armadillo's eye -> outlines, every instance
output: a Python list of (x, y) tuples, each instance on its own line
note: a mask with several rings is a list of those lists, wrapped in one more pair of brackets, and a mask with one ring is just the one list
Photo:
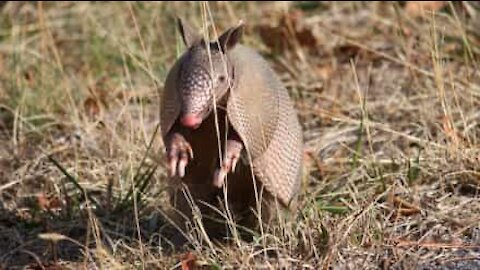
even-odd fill
[(218, 78), (219, 82), (224, 82), (225, 80), (225, 76), (224, 75), (220, 75)]

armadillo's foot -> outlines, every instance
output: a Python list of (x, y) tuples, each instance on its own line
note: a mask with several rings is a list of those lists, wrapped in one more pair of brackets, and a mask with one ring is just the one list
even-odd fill
[(215, 187), (221, 188), (224, 183), (225, 178), (229, 171), (234, 172), (237, 163), (240, 157), (241, 152), (243, 148), (243, 144), (237, 140), (227, 140), (226, 150), (225, 152), (225, 156), (222, 161), (222, 164), (221, 168), (217, 169), (215, 173), (213, 183)]
[(169, 168), (169, 174), (171, 177), (175, 176), (178, 171), (178, 176), (182, 178), (185, 176), (185, 168), (188, 163), (189, 159), (193, 159), (193, 151), (190, 144), (188, 143), (182, 135), (178, 133), (171, 134), (171, 136), (167, 144), (167, 152)]

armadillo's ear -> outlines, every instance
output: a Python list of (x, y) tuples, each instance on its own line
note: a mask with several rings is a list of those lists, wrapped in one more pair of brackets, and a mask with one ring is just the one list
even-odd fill
[(223, 52), (225, 52), (233, 48), (240, 40), (243, 33), (244, 25), (242, 21), (238, 26), (234, 27), (231, 28), (226, 31), (219, 37), (218, 41)]
[(182, 37), (183, 40), (186, 47), (190, 47), (202, 39), (202, 38), (195, 29), (183, 20), (182, 19), (178, 17), (177, 20), (178, 28)]

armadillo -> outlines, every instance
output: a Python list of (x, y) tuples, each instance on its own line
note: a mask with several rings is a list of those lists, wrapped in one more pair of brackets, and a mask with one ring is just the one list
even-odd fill
[(263, 198), (261, 204), (275, 204), (291, 211), (300, 188), (302, 169), (302, 152), (303, 144), (302, 129), (292, 100), (282, 82), (264, 58), (252, 48), (243, 45), (239, 42), (243, 33), (243, 22), (225, 31), (214, 41), (206, 40), (191, 26), (181, 19), (177, 17), (177, 25), (186, 49), (173, 65), (167, 75), (164, 87), (160, 94), (161, 102), (160, 117), (162, 136), (165, 146), (169, 175), (174, 187), (171, 192), (172, 204), (180, 210), (183, 216), (192, 217), (191, 202), (196, 202), (201, 210), (207, 212), (211, 207), (205, 205), (218, 205), (218, 198), (228, 199), (230, 210), (239, 216), (257, 209), (259, 197)]

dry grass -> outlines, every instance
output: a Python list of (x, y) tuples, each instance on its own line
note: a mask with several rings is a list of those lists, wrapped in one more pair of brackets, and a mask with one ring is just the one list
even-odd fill
[(159, 113), (157, 89), (161, 89), (167, 71), (182, 49), (173, 22), (174, 16), (182, 16), (198, 27), (202, 26), (202, 3), (168, 3), (62, 2), (58, 3), (8, 2), (0, 11), (0, 265), (5, 268), (68, 269), (181, 268), (181, 261), (212, 269), (302, 268), (369, 269), (474, 269), (480, 266), (480, 152), (478, 148), (480, 92), (480, 6), (475, 2), (449, 3), (436, 13), (416, 17), (398, 2), (381, 3), (253, 2), (234, 3), (222, 2), (208, 4), (218, 31), (244, 20), (247, 26), (243, 42), (260, 50), (279, 73), (295, 100), (304, 130), (306, 166), (300, 211), (293, 222), (271, 230), (250, 243), (240, 242), (230, 245), (209, 245), (201, 235), (194, 236), (191, 255), (169, 251), (170, 228), (162, 215), (166, 208), (165, 182), (166, 174), (161, 138), (155, 134)]

